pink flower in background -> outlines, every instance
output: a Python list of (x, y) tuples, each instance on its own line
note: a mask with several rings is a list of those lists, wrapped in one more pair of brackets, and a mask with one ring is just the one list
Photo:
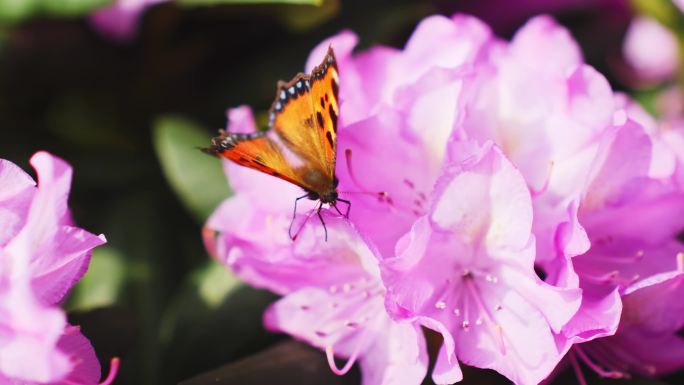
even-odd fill
[[(98, 384), (101, 370), (93, 348), (77, 328), (67, 324), (65, 314), (58, 306), (69, 290), (86, 271), (93, 248), (106, 242), (103, 236), (95, 236), (73, 225), (67, 205), (67, 200), (71, 182), (71, 168), (64, 161), (41, 151), (31, 158), (31, 163), (36, 170), (39, 180), (38, 187), (28, 175), (9, 161), (0, 160), (0, 261), (0, 371), (0, 379), (30, 384), (70, 382), (76, 384)], [(118, 367), (118, 360), (114, 359), (109, 377), (103, 383), (111, 383)]]
[(396, 317), (415, 320), (443, 334), (444, 344), (436, 363), (436, 382), (440, 384), (454, 383), (462, 378), (455, 357), (470, 365), (497, 370), (517, 384), (537, 384), (551, 373), (565, 352), (558, 350), (554, 336), (573, 315), (579, 305), (579, 291), (559, 289), (544, 283), (536, 275), (534, 269), (534, 237), (531, 233), (532, 219), (532, 204), (529, 191), (522, 176), (496, 147), (489, 144), (467, 151), (463, 145), (453, 149), (464, 159), (459, 163), (449, 164), (437, 184), (428, 215), (420, 218), (409, 233), (397, 244), (397, 256), (385, 260), (382, 266), (388, 293), (388, 305)]
[(124, 41), (132, 40), (137, 35), (139, 19), (143, 11), (148, 7), (168, 0), (114, 0), (113, 4), (98, 10), (91, 15), (90, 19), (92, 24), (105, 35), (113, 39)]
[(676, 35), (654, 19), (642, 16), (637, 16), (632, 21), (626, 35), (623, 48), (623, 55), (627, 63), (631, 68), (636, 81), (640, 83), (654, 84), (673, 79), (679, 66), (679, 59), (680, 55)]

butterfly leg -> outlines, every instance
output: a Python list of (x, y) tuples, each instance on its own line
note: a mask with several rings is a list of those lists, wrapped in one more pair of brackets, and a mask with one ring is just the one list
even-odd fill
[(323, 207), (323, 203), (321, 202), (316, 210), (317, 210), (317, 214), (322, 225), (324, 229), (325, 235), (325, 240), (327, 243), (327, 228), (325, 224), (325, 222), (321, 214), (321, 211)]
[[(344, 215), (343, 216), (348, 219), (351, 206), (351, 201), (339, 198), (338, 197), (337, 201), (344, 203), (347, 205), (347, 209)], [(338, 214), (339, 212), (341, 216), (342, 215), (340, 211), (338, 209)], [(336, 205), (335, 208), (337, 209)]]
[(297, 205), (298, 201), (307, 197), (308, 197), (308, 193), (295, 199), (294, 208), (291, 222), (289, 228), (288, 233), (290, 237), (290, 238), (294, 240), (296, 236), (297, 235), (293, 236), (291, 231), (296, 217), (297, 209)]

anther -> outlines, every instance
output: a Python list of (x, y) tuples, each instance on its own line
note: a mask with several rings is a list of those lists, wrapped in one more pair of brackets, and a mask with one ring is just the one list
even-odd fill
[(435, 308), (441, 310), (446, 308), (446, 303), (443, 301), (439, 301), (435, 303)]

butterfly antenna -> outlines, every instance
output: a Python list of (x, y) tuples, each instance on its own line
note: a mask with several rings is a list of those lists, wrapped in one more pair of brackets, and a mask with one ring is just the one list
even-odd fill
[(295, 199), (293, 213), (291, 222), (288, 231), (290, 238), (294, 241), (299, 233), (299, 232), (303, 226), (298, 229), (297, 233), (293, 236), (292, 233), (292, 227), (294, 223), (296, 217), (297, 209), (297, 205), (298, 201), (307, 197), (308, 197), (308, 193)]

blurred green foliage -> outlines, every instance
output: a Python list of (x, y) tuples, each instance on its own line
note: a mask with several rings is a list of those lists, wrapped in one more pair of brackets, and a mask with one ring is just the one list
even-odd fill
[(16, 22), (39, 15), (48, 15), (56, 17), (77, 16), (85, 14), (94, 9), (108, 4), (112, 0), (0, 0), (0, 22), (11, 23)]
[[(301, 70), (310, 50), (323, 39), (348, 27), (359, 35), (362, 49), (378, 43), (401, 47), (419, 20), (431, 13), (454, 13), (461, 2), (390, 0), (344, 2), (335, 0), (184, 0), (156, 5), (141, 15), (139, 34), (132, 42), (116, 42), (95, 31), (85, 15), (108, 2), (104, 0), (0, 0), (0, 156), (30, 170), (28, 159), (36, 150), (45, 149), (64, 158), (74, 166), (74, 180), (70, 203), (77, 224), (90, 231), (107, 235), (108, 244), (95, 250), (89, 272), (74, 290), (66, 305), (72, 322), (79, 325), (91, 340), (103, 364), (113, 356), (121, 356), (122, 364), (117, 384), (172, 384), (217, 367), (239, 362), (243, 371), (265, 354), (274, 359), (273, 350), (263, 350), (284, 338), (264, 331), (261, 325), (262, 310), (276, 299), (274, 295), (245, 286), (204, 251), (200, 230), (209, 213), (231, 193), (219, 160), (199, 151), (225, 122), (224, 109), (243, 104), (254, 106), (256, 116), (261, 118), (273, 99), (277, 79), (286, 80)], [(595, 20), (573, 14), (566, 21), (583, 42), (613, 44), (615, 37), (601, 34), (601, 39), (581, 39), (582, 34), (596, 35)], [(502, 383), (502, 378), (489, 372), (467, 370), (466, 383), (476, 384)], [(583, 47), (591, 63), (605, 69), (606, 59), (597, 54), (605, 48), (588, 45)], [(572, 371), (566, 371), (557, 383), (575, 383)], [(275, 378), (285, 379), (291, 366), (284, 365)], [(613, 382), (617, 384), (657, 384), (657, 382)]]
[(201, 129), (192, 123), (182, 118), (172, 117), (160, 117), (154, 125), (153, 139), (154, 145), (165, 176), (182, 202), (201, 223), (207, 219), (209, 215), (218, 205), (222, 200), (229, 196), (229, 192), (222, 169), (218, 160), (214, 159), (199, 151), (200, 148), (208, 146), (206, 130)]

